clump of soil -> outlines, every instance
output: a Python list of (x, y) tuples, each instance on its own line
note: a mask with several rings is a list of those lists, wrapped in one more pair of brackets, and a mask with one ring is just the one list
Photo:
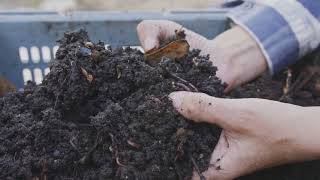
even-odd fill
[(208, 167), (210, 156), (220, 134), (220, 128), (205, 124), (195, 124), (185, 119), (175, 111), (168, 96), (170, 92), (182, 90), (198, 91), (222, 98), (224, 86), (215, 75), (216, 69), (209, 60), (209, 57), (199, 56), (199, 51), (194, 50), (181, 60), (174, 62), (169, 59), (162, 61), (159, 65), (152, 67), (145, 62), (143, 54), (139, 51), (128, 48), (124, 49), (106, 49), (102, 42), (95, 44), (91, 43), (86, 32), (80, 31), (65, 34), (64, 38), (60, 40), (60, 46), (55, 59), (50, 66), (51, 71), (40, 85), (28, 84), (23, 92), (12, 93), (0, 99), (0, 179), (132, 179), (191, 179), (192, 171), (197, 167), (202, 172)]

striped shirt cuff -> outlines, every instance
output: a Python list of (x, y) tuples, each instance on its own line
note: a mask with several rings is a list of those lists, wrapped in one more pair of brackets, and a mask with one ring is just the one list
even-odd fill
[(317, 29), (319, 22), (314, 16), (310, 16), (310, 12), (301, 4), (297, 1), (293, 0), (260, 0), (252, 1), (248, 0), (234, 8), (229, 12), (228, 17), (236, 24), (243, 28), (255, 39), (262, 51), (267, 61), (270, 73), (274, 74), (294, 63), (307, 53), (313, 50), (319, 45), (320, 39), (318, 36), (320, 31), (317, 31)]

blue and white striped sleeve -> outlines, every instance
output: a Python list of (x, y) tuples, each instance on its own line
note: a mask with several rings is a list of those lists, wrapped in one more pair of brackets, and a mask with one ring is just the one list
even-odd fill
[(231, 5), (237, 5), (229, 11), (228, 16), (233, 22), (246, 30), (258, 43), (267, 61), (271, 74), (276, 73), (294, 63), (303, 56), (319, 47), (320, 43), (320, 0), (249, 0), (239, 1), (239, 0), (228, 4)]

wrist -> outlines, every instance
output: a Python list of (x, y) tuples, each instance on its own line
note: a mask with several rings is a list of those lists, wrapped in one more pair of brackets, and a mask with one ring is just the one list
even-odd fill
[(297, 118), (297, 121), (299, 121), (300, 126), (296, 126), (296, 133), (297, 145), (299, 145), (301, 150), (302, 157), (305, 158), (302, 160), (313, 160), (320, 159), (320, 123), (318, 115), (320, 114), (320, 108), (318, 107), (301, 107), (301, 113), (302, 111), (300, 118)]
[(249, 81), (257, 77), (267, 70), (267, 62), (258, 44), (245, 30), (238, 26), (236, 26), (231, 29), (227, 31), (220, 35), (210, 42), (212, 50), (212, 58), (218, 69), (217, 75), (225, 82), (229, 84), (229, 90), (239, 85)]

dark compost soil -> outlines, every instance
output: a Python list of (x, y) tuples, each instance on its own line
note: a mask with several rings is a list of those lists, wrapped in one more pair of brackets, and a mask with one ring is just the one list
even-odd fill
[[(214, 126), (206, 124), (195, 124), (182, 117), (174, 110), (168, 97), (168, 93), (179, 90), (197, 91), (218, 97), (225, 97), (222, 92), (225, 86), (215, 76), (216, 68), (208, 61), (209, 57), (199, 56), (199, 51), (194, 50), (181, 60), (176, 62), (166, 59), (154, 68), (145, 63), (143, 53), (129, 48), (123, 49), (105, 49), (103, 43), (92, 44), (84, 31), (65, 33), (64, 38), (60, 40), (60, 46), (55, 59), (50, 66), (51, 71), (40, 85), (28, 84), (23, 92), (11, 93), (0, 99), (0, 179), (8, 180), (25, 179), (39, 180), (84, 179), (190, 179), (193, 169), (205, 170), (208, 166), (210, 155), (219, 137), (220, 129)], [(241, 179), (320, 179), (319, 162), (286, 166), (258, 173)], [(278, 100), (282, 93), (283, 83), (265, 76), (258, 80), (235, 90), (229, 97), (237, 98), (248, 97), (257, 97)], [(308, 99), (296, 97), (291, 99), (291, 103), (303, 105), (320, 105), (320, 99), (312, 94)]]
[(180, 116), (173, 108), (168, 97), (169, 93), (178, 90), (196, 89), (178, 78), (183, 78), (197, 87), (199, 91), (220, 97), (224, 88), (219, 79), (214, 76), (216, 70), (207, 57), (199, 57), (199, 51), (192, 51), (179, 64), (167, 59), (155, 68), (146, 64), (142, 53), (132, 49), (105, 49), (103, 42), (94, 45), (90, 43), (86, 32), (81, 31), (77, 33), (66, 33), (64, 38), (60, 42), (60, 48), (56, 55), (56, 59), (50, 66), (51, 71), (40, 86), (36, 86), (30, 82), (25, 91), (7, 95), (0, 100), (0, 179), (30, 179), (34, 177), (54, 179), (187, 179), (191, 177), (194, 165), (193, 160), (202, 172), (208, 165), (209, 158), (219, 136), (220, 130), (215, 127), (204, 124), (194, 124)]

